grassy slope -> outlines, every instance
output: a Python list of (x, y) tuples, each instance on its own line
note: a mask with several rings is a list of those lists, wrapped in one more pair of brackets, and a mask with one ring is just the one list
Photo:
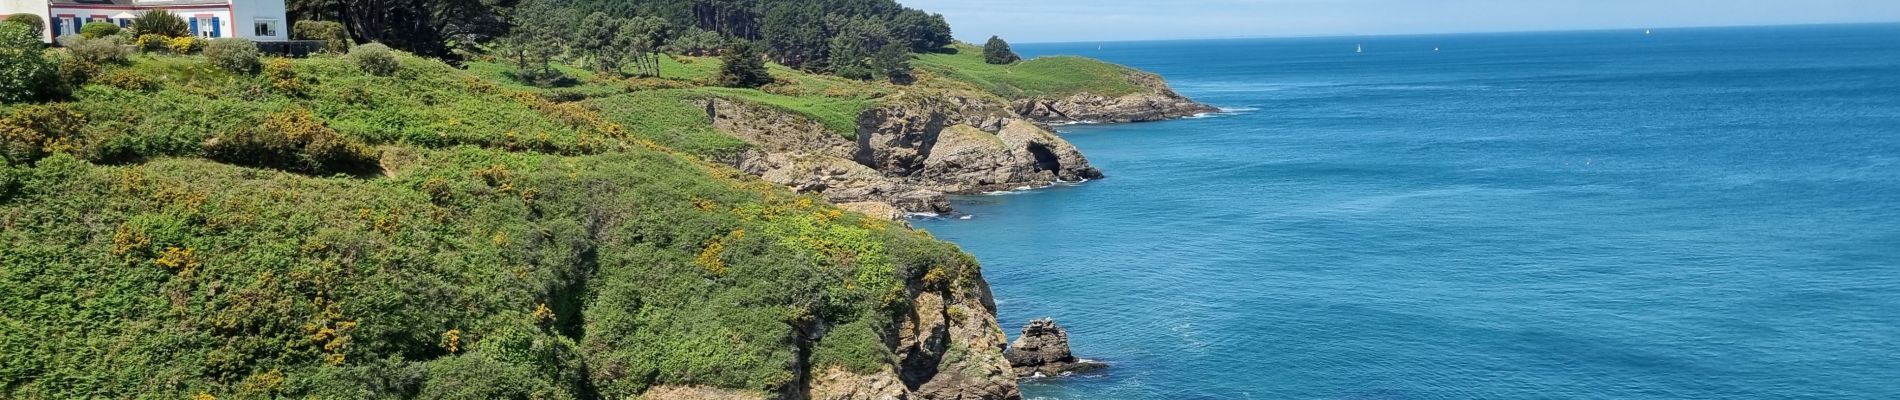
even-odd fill
[[(613, 94), (594, 103), (611, 118), (575, 104), (556, 104), (483, 74), (407, 57), (401, 77), (364, 76), (341, 59), (320, 58), (296, 62), (311, 86), (307, 98), (277, 93), (263, 77), (229, 75), (203, 67), (196, 58), (160, 57), (113, 69), (160, 82), (151, 92), (89, 85), (71, 103), (90, 121), (66, 151), (28, 166), (0, 164), (0, 355), (0, 398), (235, 396), (496, 398), (531, 394), (555, 399), (596, 393), (622, 399), (654, 384), (697, 384), (770, 391), (791, 380), (787, 320), (828, 319), (833, 332), (815, 349), (815, 363), (868, 372), (894, 362), (875, 334), (906, 304), (898, 289), (935, 269), (970, 285), (978, 266), (953, 247), (889, 223), (849, 214), (678, 152), (725, 152), (740, 144), (693, 121), (691, 107), (669, 108), (696, 89)], [(304, 109), (343, 135), (379, 146), (391, 177), (317, 177), (216, 163), (196, 158), (204, 141), (286, 108)]]
[(1134, 70), (1121, 66), (1083, 57), (1067, 56), (1042, 57), (1009, 65), (992, 65), (983, 61), (981, 48), (964, 44), (950, 46), (951, 52), (920, 55), (913, 66), (944, 78), (968, 83), (994, 94), (1013, 99), (1043, 97), (1062, 97), (1082, 93), (1116, 96), (1142, 92), (1148, 89), (1130, 84), (1125, 76)]

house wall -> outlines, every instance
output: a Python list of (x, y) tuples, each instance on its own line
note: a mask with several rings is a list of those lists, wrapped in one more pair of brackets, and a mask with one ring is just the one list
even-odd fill
[[(208, 38), (217, 37), (240, 37), (241, 32), (233, 29), (240, 26), (233, 21), (231, 7), (227, 5), (181, 5), (160, 7), (187, 21), (189, 26), (194, 18), (197, 22), (197, 36)], [(52, 8), (53, 17), (62, 19), (59, 25), (60, 32), (56, 32), (53, 36), (58, 36), (77, 33), (78, 27), (73, 25), (73, 18), (77, 17), (89, 21), (103, 20), (117, 23), (109, 17), (122, 13), (141, 14), (152, 8), (147, 7), (131, 8), (119, 6), (69, 5), (57, 5)]]
[[(286, 16), (285, 0), (232, 0), (232, 11), (236, 16), (233, 21), (236, 25), (239, 36), (259, 41), (274, 41), (289, 40), (291, 23)], [(259, 23), (266, 23), (271, 25), (271, 35), (259, 35), (255, 26)]]

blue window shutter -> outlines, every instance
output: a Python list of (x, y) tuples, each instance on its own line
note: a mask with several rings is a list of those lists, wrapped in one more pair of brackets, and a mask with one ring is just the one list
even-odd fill
[(189, 22), (190, 30), (191, 34), (195, 36), (199, 34), (200, 30), (197, 17), (189, 18)]
[(218, 17), (212, 17), (211, 22), (212, 26), (211, 30), (213, 34), (211, 36), (215, 38), (220, 37), (222, 32), (221, 29), (221, 19)]

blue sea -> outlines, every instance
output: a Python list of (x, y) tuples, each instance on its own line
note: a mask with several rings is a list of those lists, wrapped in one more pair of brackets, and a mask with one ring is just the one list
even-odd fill
[(960, 245), (983, 261), (1011, 338), (1032, 318), (1052, 317), (1070, 330), (1076, 354), (1114, 365), (1102, 374), (1024, 384), (1031, 399), (1900, 399), (1900, 24), (1872, 25), (1371, 37), (1019, 45), (1026, 56), (1074, 53), (1162, 73), (1184, 94), (1229, 111), (1201, 118), (1154, 123), (1061, 128), (1110, 178), (1075, 186), (956, 200), (969, 219), (917, 220), (916, 225)]

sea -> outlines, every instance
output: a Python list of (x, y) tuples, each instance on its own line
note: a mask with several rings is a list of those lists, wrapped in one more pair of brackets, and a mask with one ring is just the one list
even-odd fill
[(916, 225), (978, 256), (995, 291), (1004, 328), (1013, 339), (1027, 321), (1049, 316), (1068, 329), (1076, 355), (1113, 365), (1099, 374), (1024, 381), (1029, 399), (1900, 399), (1900, 24), (1401, 36), (1296, 38), (1018, 45), (1025, 57), (1081, 54), (1160, 73), (1182, 93), (1224, 111), (1168, 122), (1059, 127), (1109, 177), (1083, 184), (954, 199), (964, 215), (914, 221)]

